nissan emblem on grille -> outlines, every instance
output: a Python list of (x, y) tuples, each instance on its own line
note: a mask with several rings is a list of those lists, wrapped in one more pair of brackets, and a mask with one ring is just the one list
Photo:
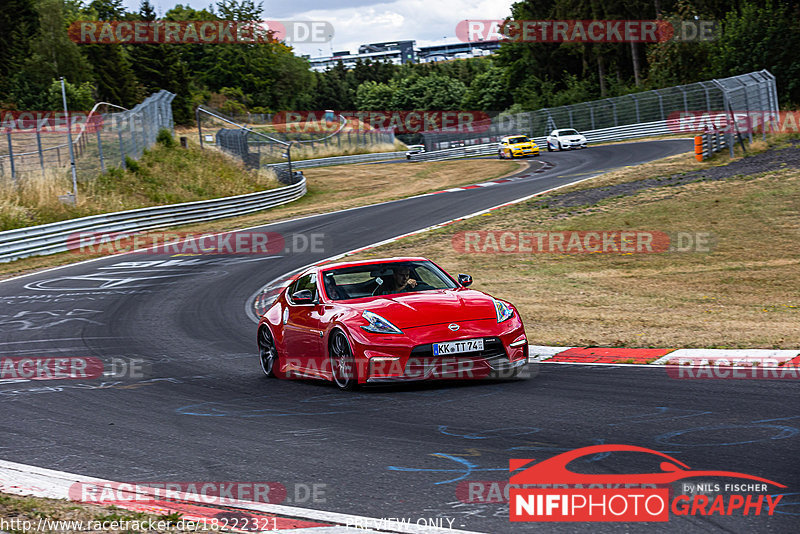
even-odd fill
[(460, 326), (454, 323), (452, 323), (447, 327), (452, 331), (458, 331), (460, 328)]

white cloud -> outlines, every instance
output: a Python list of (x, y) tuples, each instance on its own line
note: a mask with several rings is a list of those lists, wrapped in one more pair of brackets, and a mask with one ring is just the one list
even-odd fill
[(335, 34), (332, 45), (295, 45), (297, 52), (318, 56), (320, 47), (325, 56), (331, 51), (346, 50), (356, 52), (360, 44), (398, 40), (416, 40), (418, 46), (447, 42), (458, 42), (455, 35), (457, 22), (467, 19), (502, 19), (510, 14), (510, 0), (483, 0), (465, 5), (461, 0), (404, 0), (384, 3), (376, 3), (369, 6), (338, 8), (330, 4), (321, 8), (293, 14), (292, 18), (299, 20), (325, 20), (333, 23)]
[[(513, 0), (479, 0), (467, 3), (456, 0), (397, 0), (393, 1), (345, 0), (295, 0), (291, 2), (266, 0), (264, 4), (264, 18), (268, 20), (323, 20), (333, 24), (335, 33), (332, 43), (294, 45), (297, 53), (314, 55), (329, 55), (331, 51), (348, 50), (355, 53), (361, 44), (399, 40), (416, 40), (418, 46), (447, 42), (458, 42), (455, 33), (456, 24), (462, 20), (501, 19), (508, 17)], [(207, 8), (214, 0), (185, 0), (181, 1), (151, 0), (161, 16), (179, 2), (197, 9)], [(123, 0), (127, 10), (138, 10), (140, 0)]]

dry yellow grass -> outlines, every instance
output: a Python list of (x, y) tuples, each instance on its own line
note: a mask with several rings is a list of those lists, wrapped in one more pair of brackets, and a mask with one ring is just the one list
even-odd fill
[[(182, 228), (189, 232), (216, 232), (254, 226), (291, 218), (349, 208), (387, 201), (441, 189), (493, 179), (512, 174), (525, 167), (526, 162), (479, 159), (459, 161), (348, 165), (308, 169), (304, 171), (307, 178), (308, 192), (305, 197), (292, 203), (255, 214)], [(29, 258), (6, 264), (0, 264), (0, 278), (73, 262), (77, 259), (71, 254), (59, 254), (51, 256)], [(78, 259), (89, 259), (89, 255)]]
[[(523, 317), (532, 343), (567, 346), (800, 348), (800, 172), (794, 169), (754, 177), (723, 182), (699, 183), (647, 191), (634, 196), (608, 200), (597, 207), (567, 215), (563, 212), (531, 207), (531, 203), (510, 207), (426, 234), (419, 235), (354, 256), (358, 258), (404, 255), (429, 256), (451, 272), (469, 272), (476, 278), (475, 287), (516, 303)], [(467, 230), (510, 230), (537, 231), (590, 230), (654, 230), (666, 232), (711, 232), (715, 245), (710, 253), (693, 252), (652, 254), (495, 254), (458, 253), (452, 245), (453, 234)]]
[(43, 177), (39, 172), (26, 173), (14, 182), (7, 180), (0, 183), (0, 231), (102, 213), (214, 198), (270, 189), (280, 185), (271, 170), (256, 172), (246, 169), (242, 163), (216, 151), (202, 151), (194, 147), (186, 150), (156, 144), (137, 162), (129, 162), (129, 170), (113, 168), (89, 181), (78, 180), (78, 205), (68, 205), (59, 201), (58, 196), (73, 192), (69, 169), (50, 170)]
[[(52, 522), (48, 525), (55, 528), (54, 521), (83, 522), (83, 532), (109, 534), (119, 534), (135, 532), (155, 532), (148, 528), (148, 522), (152, 521), (154, 526), (166, 526), (169, 520), (172, 526), (158, 532), (184, 533), (193, 532), (216, 532), (211, 528), (177, 528), (176, 524), (180, 519), (179, 514), (163, 515), (148, 514), (124, 510), (113, 506), (100, 506), (63, 500), (32, 497), (24, 497), (0, 493), (0, 518), (5, 520), (12, 533), (26, 533), (38, 531), (37, 527), (45, 517)], [(76, 532), (63, 523), (61, 529), (49, 528), (41, 530), (41, 532)], [(107, 522), (107, 526), (118, 525), (132, 528), (115, 528), (95, 529), (98, 523)], [(73, 529), (77, 523), (72, 523)]]

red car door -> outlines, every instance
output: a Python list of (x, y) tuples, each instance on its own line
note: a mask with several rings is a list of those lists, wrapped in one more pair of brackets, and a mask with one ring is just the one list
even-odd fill
[[(320, 373), (321, 350), (320, 306), (317, 302), (318, 298), (316, 283), (316, 275), (312, 273), (304, 276), (297, 280), (291, 287), (287, 296), (288, 312), (284, 326), (284, 339), (288, 357), (286, 362), (292, 369), (316, 376)], [(307, 289), (312, 292), (314, 302), (307, 304), (295, 303), (291, 298), (294, 293)]]

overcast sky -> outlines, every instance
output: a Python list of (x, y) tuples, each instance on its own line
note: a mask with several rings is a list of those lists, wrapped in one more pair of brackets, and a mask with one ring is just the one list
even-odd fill
[[(474, 0), (468, 3), (456, 0), (398, 0), (385, 2), (364, 0), (287, 0), (281, 1), (265, 0), (263, 20), (323, 20), (332, 24), (335, 32), (332, 43), (295, 45), (296, 54), (309, 54), (313, 57), (328, 55), (333, 51), (348, 50), (355, 54), (360, 44), (398, 40), (416, 40), (418, 46), (458, 41), (455, 35), (455, 27), (459, 21), (469, 19), (502, 19), (510, 15), (510, 7), (513, 0)], [(179, 3), (198, 9), (206, 8), (213, 3), (208, 0), (186, 0), (182, 1), (160, 0), (151, 0), (160, 16)], [(141, 0), (124, 0), (124, 4), (129, 11), (138, 9)]]

